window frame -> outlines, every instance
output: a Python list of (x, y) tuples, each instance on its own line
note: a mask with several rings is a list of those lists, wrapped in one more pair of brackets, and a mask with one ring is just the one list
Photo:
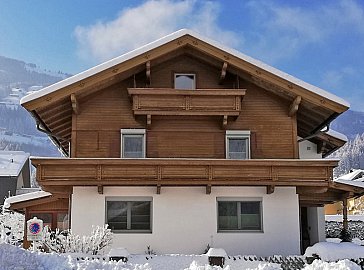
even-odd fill
[[(135, 159), (146, 158), (146, 130), (144, 129), (122, 129), (120, 130), (121, 136), (120, 141), (121, 139), (120, 152), (120, 157), (122, 158)], [(124, 154), (124, 136), (142, 136), (142, 143), (143, 149), (142, 157), (125, 157)]]
[[(263, 225), (263, 198), (252, 198), (230, 197), (218, 197), (217, 196), (216, 201), (217, 231), (217, 233), (264, 233)], [(240, 224), (240, 229), (220, 229), (219, 226), (219, 202), (234, 202), (241, 205), (241, 203), (248, 202), (259, 202), (260, 206), (260, 229), (255, 230), (249, 229), (242, 229)], [(237, 217), (239, 213), (239, 209), (241, 211), (241, 206), (237, 208)]]
[[(132, 229), (118, 230), (114, 230), (109, 227), (113, 233), (139, 233), (143, 234), (144, 233), (151, 234), (153, 231), (153, 197), (118, 197), (112, 196), (114, 197), (106, 197), (105, 200), (105, 224), (108, 224), (107, 202), (111, 201), (124, 202), (149, 202), (150, 204), (150, 217), (149, 222), (150, 227), (149, 230), (140, 230)], [(129, 210), (128, 208), (127, 213), (127, 226), (131, 226), (131, 209)]]
[(248, 130), (228, 130), (226, 131), (225, 140), (225, 155), (226, 159), (233, 159), (229, 157), (229, 140), (232, 139), (245, 139), (246, 141), (246, 158), (242, 159), (236, 159), (239, 160), (244, 160), (251, 159), (251, 151), (250, 142), (251, 132)]
[[(174, 89), (189, 90), (196, 90), (196, 87), (197, 83), (196, 85), (197, 78), (196, 73), (180, 72), (175, 72), (173, 78)], [(177, 88), (176, 85), (176, 80), (177, 76), (193, 76), (194, 80), (193, 81), (193, 88), (191, 89), (181, 88)]]

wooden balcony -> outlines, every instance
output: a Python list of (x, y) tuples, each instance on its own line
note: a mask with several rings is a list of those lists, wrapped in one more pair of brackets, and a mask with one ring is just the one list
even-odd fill
[(207, 191), (213, 186), (266, 186), (274, 189), (274, 186), (289, 186), (323, 188), (328, 187), (332, 180), (332, 170), (339, 162), (335, 160), (290, 160), (286, 159), (248, 160), (202, 159), (99, 159), (77, 158), (32, 158), (32, 164), (37, 167), (37, 181), (46, 191), (55, 192), (65, 190), (72, 190), (72, 186), (126, 186), (157, 186), (159, 191), (161, 186), (207, 186)]
[(239, 116), (241, 109), (241, 104), (246, 91), (245, 89), (207, 89), (185, 90), (162, 88), (128, 88), (128, 92), (131, 98), (133, 105), (133, 109), (134, 115), (145, 115), (150, 117), (154, 115), (202, 115), (223, 116), (226, 118), (229, 116)]

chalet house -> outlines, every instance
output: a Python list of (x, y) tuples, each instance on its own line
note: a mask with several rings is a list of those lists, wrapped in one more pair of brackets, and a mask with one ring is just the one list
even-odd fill
[(30, 165), (29, 158), (30, 154), (22, 151), (0, 151), (0, 205), (2, 205), (6, 197), (12, 196), (16, 195), (19, 190), (23, 188), (30, 188)]
[(337, 160), (321, 159), (345, 143), (341, 137), (327, 132), (331, 121), (348, 109), (349, 103), (338, 97), (189, 30), (180, 30), (156, 41), (22, 98), (21, 103), (64, 154), (64, 158), (35, 157), (30, 160), (37, 169), (37, 181), (45, 192), (51, 193), (52, 200), (66, 200), (69, 204), (70, 226), (74, 233), (83, 234), (91, 230), (92, 225), (108, 224), (114, 233), (113, 246), (126, 248), (132, 253), (144, 253), (148, 246), (158, 253), (201, 254), (208, 245), (225, 249), (228, 254), (256, 254), (260, 256), (275, 254), (299, 254), (305, 246), (324, 239), (322, 205), (361, 194), (364, 189), (332, 181), (333, 169), (338, 164)]

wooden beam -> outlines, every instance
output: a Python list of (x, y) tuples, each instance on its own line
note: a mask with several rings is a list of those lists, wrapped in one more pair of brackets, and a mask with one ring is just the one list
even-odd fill
[(267, 192), (266, 190), (267, 194), (271, 194), (274, 193), (275, 187), (274, 185), (269, 185), (265, 188), (267, 188)]
[(97, 186), (98, 192), (98, 194), (103, 194), (103, 185), (99, 185)]
[(146, 81), (147, 85), (150, 85), (151, 81), (151, 66), (150, 61), (147, 61), (146, 64)]
[(301, 186), (296, 188), (296, 193), (301, 195), (303, 194), (307, 195), (312, 194), (326, 193), (328, 191), (328, 187), (309, 187)]
[(317, 145), (317, 154), (322, 154), (324, 151), (326, 147), (326, 142), (324, 141), (320, 141)]
[(220, 81), (219, 83), (221, 84), (225, 78), (226, 76), (226, 72), (228, 65), (228, 63), (226, 62), (224, 62), (222, 68), (220, 77)]
[(161, 185), (157, 185), (157, 194), (161, 194)]
[(296, 97), (291, 104), (289, 109), (288, 116), (291, 117), (297, 113), (295, 112), (297, 112), (302, 99), (301, 96), (296, 96)]
[(345, 197), (342, 201), (343, 205), (343, 229), (348, 230), (348, 213), (347, 200)]
[(74, 93), (72, 93), (71, 96), (71, 100), (73, 112), (77, 115), (79, 114), (79, 106), (78, 101)]

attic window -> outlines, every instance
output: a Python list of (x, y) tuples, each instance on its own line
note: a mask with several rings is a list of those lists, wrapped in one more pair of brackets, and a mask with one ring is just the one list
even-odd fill
[(174, 88), (177, 89), (184, 89), (189, 90), (196, 89), (196, 76), (195, 74), (183, 73), (175, 73), (174, 76)]

